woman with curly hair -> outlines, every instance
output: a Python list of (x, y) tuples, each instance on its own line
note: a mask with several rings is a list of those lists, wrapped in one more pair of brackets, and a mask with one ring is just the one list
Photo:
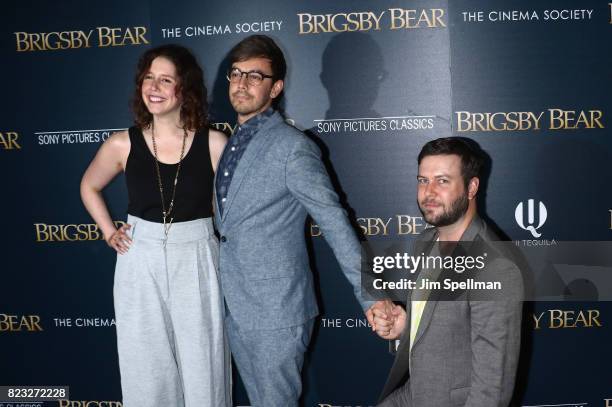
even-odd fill
[[(101, 147), (82, 178), (81, 194), (85, 207), (99, 226), (107, 243), (118, 252), (114, 284), (114, 300), (123, 402), (124, 407), (161, 406), (231, 407), (229, 357), (223, 326), (223, 302), (217, 273), (218, 245), (211, 222), (214, 173), (226, 142), (224, 134), (208, 128), (206, 94), (202, 71), (192, 53), (179, 45), (165, 45), (145, 51), (138, 64), (134, 102), (135, 126), (112, 135)], [(127, 224), (116, 230), (101, 192), (121, 170), (125, 173), (129, 199)]]

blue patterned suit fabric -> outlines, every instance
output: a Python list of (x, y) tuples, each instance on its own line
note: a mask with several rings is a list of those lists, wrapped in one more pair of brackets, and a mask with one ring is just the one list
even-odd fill
[(253, 137), (267, 120), (274, 112), (274, 109), (268, 108), (267, 110), (253, 117), (238, 127), (230, 139), (223, 153), (219, 164), (216, 188), (217, 195), (216, 198), (221, 215), (224, 209), (226, 198), (234, 173), (243, 154)]

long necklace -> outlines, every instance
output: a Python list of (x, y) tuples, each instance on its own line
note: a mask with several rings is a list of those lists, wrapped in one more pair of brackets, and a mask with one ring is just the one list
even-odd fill
[(152, 141), (155, 159), (156, 172), (161, 199), (163, 220), (164, 238), (164, 248), (166, 245), (169, 232), (174, 218), (170, 217), (173, 210), (177, 183), (186, 145), (187, 136), (187, 130), (183, 127), (184, 133), (180, 157), (177, 168), (173, 184), (173, 188), (170, 203), (167, 210), (166, 209), (164, 195), (157, 150), (154, 132), (154, 125), (152, 122), (151, 127)]

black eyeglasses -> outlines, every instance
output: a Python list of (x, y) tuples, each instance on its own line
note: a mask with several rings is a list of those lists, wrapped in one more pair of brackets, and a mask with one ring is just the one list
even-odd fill
[(229, 70), (226, 76), (229, 82), (234, 83), (238, 83), (241, 79), (243, 75), (246, 75), (248, 84), (252, 86), (257, 86), (261, 84), (265, 79), (269, 78), (273, 78), (273, 76), (264, 74), (258, 71), (252, 71), (244, 72), (239, 69), (234, 67)]

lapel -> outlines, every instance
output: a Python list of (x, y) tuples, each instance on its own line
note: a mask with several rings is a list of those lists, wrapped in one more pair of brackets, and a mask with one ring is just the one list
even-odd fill
[[(413, 346), (418, 342), (430, 320), (436, 305), (437, 294), (438, 290), (435, 290), (430, 293), (418, 327), (417, 330), (414, 341)], [(412, 304), (409, 297), (407, 305), (407, 318), (406, 322), (407, 328), (407, 334), (404, 341), (409, 350), (410, 343), (411, 327), (411, 314)], [(432, 249), (438, 238), (437, 229), (431, 240), (427, 244), (423, 253), (427, 253), (428, 256), (431, 253)], [(420, 267), (419, 272), (420, 273), (422, 269)], [(410, 297), (412, 296), (412, 292), (410, 292)]]
[[(269, 139), (270, 132), (269, 130), (277, 124), (283, 121), (282, 117), (278, 112), (274, 112), (266, 121), (253, 137), (249, 143), (240, 160), (231, 181), (228, 191), (226, 204), (220, 221), (224, 223), (243, 181), (255, 159)], [(215, 201), (216, 199), (216, 191), (215, 193)]]
[[(429, 296), (419, 324), (413, 345), (413, 349), (426, 330), (431, 320), (440, 295), (440, 290), (433, 290)], [(460, 242), (472, 242), (484, 227), (484, 222), (476, 214), (468, 227), (461, 237)], [(433, 244), (437, 238), (438, 234), (437, 231), (426, 253), (429, 253)], [(410, 319), (407, 318), (408, 333), (410, 333)], [(408, 304), (411, 309), (411, 303)], [(408, 317), (409, 318), (410, 313), (407, 313)]]
[[(395, 358), (379, 401), (380, 403), (393, 391), (401, 384), (409, 371), (410, 359), (410, 342), (411, 300), (412, 290), (407, 295), (406, 310), (406, 324), (398, 347), (395, 353)], [(437, 231), (433, 232), (432, 237), (424, 237), (425, 240), (420, 240), (416, 242), (413, 250), (413, 254), (420, 253), (429, 253), (437, 238)], [(428, 228), (428, 231), (423, 233), (430, 233)], [(418, 271), (420, 273), (420, 267)]]
[(219, 213), (218, 200), (218, 198), (216, 190), (216, 181), (218, 174), (218, 170), (215, 175), (215, 179), (213, 183), (213, 208), (215, 220), (215, 225), (217, 226), (217, 230), (219, 228), (221, 220)]

